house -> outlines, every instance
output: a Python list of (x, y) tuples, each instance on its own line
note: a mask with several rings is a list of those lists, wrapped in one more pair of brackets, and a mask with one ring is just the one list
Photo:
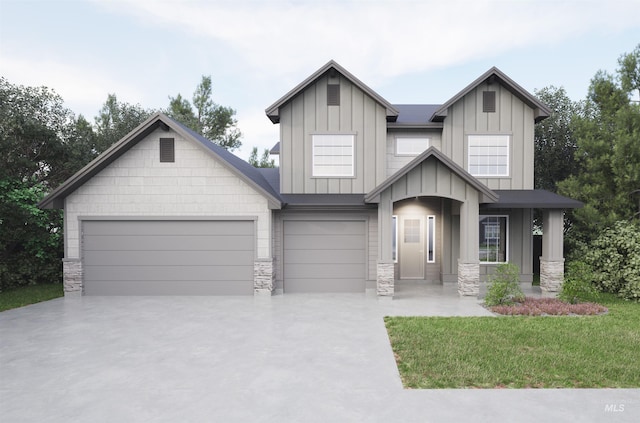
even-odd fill
[(64, 209), (65, 253), (63, 264), (65, 295), (240, 295), (305, 292), (363, 292), (375, 289), (379, 296), (393, 296), (395, 284), (407, 280), (457, 283), (460, 295), (477, 295), (480, 283), (503, 261), (518, 264), (523, 282), (533, 279), (532, 210), (542, 208), (544, 219), (543, 251), (540, 260), (542, 290), (556, 292), (563, 280), (563, 210), (582, 206), (579, 202), (546, 191), (534, 190), (534, 124), (550, 115), (550, 109), (495, 67), (487, 71), (444, 104), (393, 105), (332, 60), (266, 109), (267, 118), (280, 127), (280, 140), (271, 153), (279, 155), (279, 169), (257, 169), (165, 115), (157, 113), (44, 198), (39, 207)]

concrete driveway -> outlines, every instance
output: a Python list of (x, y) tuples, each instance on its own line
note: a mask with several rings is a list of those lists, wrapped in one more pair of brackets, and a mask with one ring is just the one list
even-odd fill
[(488, 315), (475, 299), (460, 299), (447, 289), (433, 288), (427, 295), (415, 297), (399, 295), (394, 301), (378, 301), (375, 296), (354, 294), (328, 295), (288, 295), (269, 298), (207, 297), (91, 297), (60, 299), (0, 313), (0, 422), (379, 422), (518, 421), (637, 422), (640, 416), (640, 390), (403, 390), (383, 323), (384, 315)]

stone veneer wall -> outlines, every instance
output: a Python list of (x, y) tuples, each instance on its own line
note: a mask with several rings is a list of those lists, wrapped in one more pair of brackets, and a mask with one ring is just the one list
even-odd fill
[(79, 259), (63, 259), (63, 288), (65, 297), (72, 296), (82, 295), (83, 289), (83, 277), (82, 264)]
[(254, 263), (254, 294), (260, 294), (271, 295), (275, 288), (275, 274), (274, 259), (257, 259)]
[(564, 259), (556, 260), (547, 260), (540, 257), (540, 287), (543, 292), (558, 292), (563, 284), (564, 278)]
[(458, 293), (462, 296), (479, 296), (479, 280), (480, 266), (479, 262), (463, 262), (459, 260), (458, 263)]
[(382, 263), (378, 262), (377, 265), (377, 295), (385, 297), (392, 297), (394, 294), (394, 283), (395, 279), (394, 268), (394, 263)]

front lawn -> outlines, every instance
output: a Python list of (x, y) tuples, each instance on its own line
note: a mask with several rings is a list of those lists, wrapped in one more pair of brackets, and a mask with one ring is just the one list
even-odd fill
[(603, 295), (601, 303), (609, 309), (609, 314), (593, 316), (554, 316), (532, 317), (526, 316), (492, 317), (386, 317), (385, 321), (402, 380), (405, 388), (640, 388), (640, 304), (627, 302), (610, 295)]
[(62, 284), (58, 283), (59, 284), (44, 284), (21, 287), (1, 292), (0, 293), (0, 312), (11, 309), (35, 303), (49, 300), (64, 296)]

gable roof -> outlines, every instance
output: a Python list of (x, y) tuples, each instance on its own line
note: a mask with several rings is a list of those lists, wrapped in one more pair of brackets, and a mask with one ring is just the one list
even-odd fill
[(474, 81), (436, 110), (430, 120), (436, 122), (443, 121), (447, 114), (448, 108), (481, 84), (488, 80), (491, 82), (496, 81), (505, 87), (514, 95), (534, 110), (534, 117), (536, 123), (544, 119), (550, 115), (551, 111), (547, 106), (510, 78), (496, 67), (493, 67), (486, 72)]
[(365, 196), (365, 202), (377, 202), (376, 198), (384, 191), (427, 159), (433, 157), (442, 163), (452, 172), (462, 179), (468, 184), (484, 195), (484, 199), (483, 203), (490, 203), (498, 201), (498, 195), (483, 184), (461, 167), (433, 146), (431, 146), (402, 168)]
[(330, 61), (307, 78), (265, 110), (266, 114), (273, 123), (279, 123), (279, 109), (291, 100), (310, 85), (316, 81), (325, 74), (332, 70), (339, 73), (379, 103), (385, 107), (388, 121), (395, 121), (399, 113), (395, 107), (348, 71), (333, 60)]
[(203, 147), (225, 167), (265, 197), (268, 201), (271, 208), (281, 208), (281, 200), (278, 194), (259, 172), (253, 166), (216, 144), (177, 121), (161, 113), (156, 113), (141, 124), (60, 185), (38, 203), (38, 208), (64, 208), (64, 198), (73, 192), (91, 178), (109, 165), (144, 138), (158, 128), (162, 128), (167, 131), (172, 129), (184, 138), (193, 142)]

